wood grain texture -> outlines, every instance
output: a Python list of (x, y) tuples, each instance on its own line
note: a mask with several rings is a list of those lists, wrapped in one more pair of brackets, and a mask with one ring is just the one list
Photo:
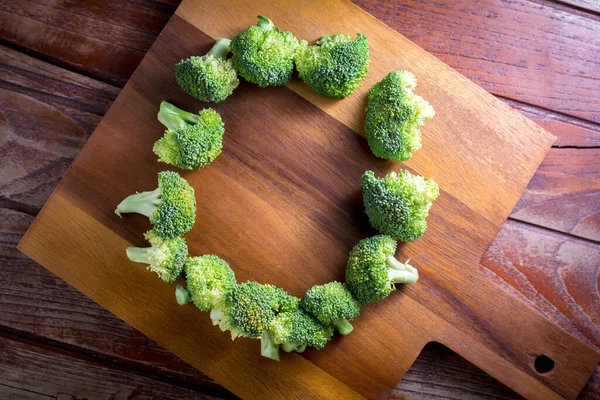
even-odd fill
[(213, 400), (227, 398), (200, 393), (155, 379), (141, 377), (124, 368), (108, 367), (98, 361), (67, 352), (48, 348), (32, 343), (23, 342), (17, 338), (0, 337), (0, 398), (9, 400), (20, 399), (54, 399), (61, 400), (84, 399), (94, 400), (109, 399), (166, 399), (196, 399)]
[[(573, 16), (566, 10), (557, 10), (546, 3), (542, 5), (522, 0), (515, 2), (492, 0), (477, 3), (476, 7), (467, 0), (459, 2), (410, 1), (396, 2), (377, 2), (362, 0), (355, 2), (360, 6), (493, 93), (597, 121), (584, 109), (599, 110), (594, 95), (600, 82), (592, 56), (598, 52), (596, 31), (600, 30), (600, 20), (589, 17)], [(133, 2), (89, 1), (84, 4), (74, 0), (62, 2), (43, 1), (15, 1), (1, 0), (0, 5), (0, 33), (3, 40), (64, 66), (113, 83), (123, 86), (179, 2), (175, 0), (162, 2), (140, 0)], [(59, 23), (64, 20), (73, 21), (68, 27)]]
[[(252, 92), (246, 87), (239, 90), (219, 109), (229, 123), (229, 140), (239, 146), (230, 145), (224, 153), (211, 168), (205, 170), (203, 176), (187, 175), (200, 191), (199, 196), (204, 199), (202, 191), (209, 192), (213, 198), (219, 198), (219, 190), (223, 193), (220, 204), (210, 203), (211, 199), (206, 197), (207, 203), (200, 207), (213, 207), (213, 220), (207, 220), (206, 226), (201, 226), (198, 236), (190, 235), (191, 247), (197, 252), (201, 252), (209, 247), (204, 229), (211, 231), (210, 249), (222, 254), (221, 248), (232, 249), (227, 245), (231, 239), (228, 235), (236, 229), (240, 236), (232, 238), (238, 240), (243, 239), (255, 250), (249, 254), (227, 251), (227, 257), (235, 267), (241, 265), (237, 270), (242, 279), (249, 277), (263, 281), (269, 278), (294, 292), (302, 293), (308, 286), (322, 278), (330, 279), (334, 275), (339, 275), (337, 270), (313, 268), (307, 274), (307, 282), (293, 281), (286, 271), (278, 276), (273, 274), (279, 267), (270, 263), (276, 259), (286, 264), (295, 265), (294, 258), (298, 253), (305, 255), (302, 261), (311, 265), (336, 265), (347, 256), (345, 254), (360, 234), (361, 221), (352, 221), (359, 226), (348, 227), (348, 214), (354, 215), (354, 200), (342, 202), (355, 197), (350, 188), (349, 181), (342, 185), (339, 184), (350, 177), (307, 175), (304, 169), (305, 165), (297, 165), (295, 160), (305, 159), (307, 151), (315, 152), (312, 159), (321, 160), (332, 159), (337, 166), (336, 157), (342, 157), (346, 160), (356, 159), (346, 167), (361, 173), (363, 168), (359, 164), (364, 162), (366, 156), (364, 141), (354, 134), (356, 141), (338, 140), (344, 137), (352, 137), (346, 127), (327, 118), (322, 118), (323, 113), (300, 98), (284, 90), (267, 90), (259, 92)], [(47, 257), (47, 251), (38, 251), (47, 246), (56, 249), (65, 262), (75, 262), (72, 248), (65, 248), (57, 242), (40, 242), (44, 240), (53, 241), (57, 239), (40, 233), (45, 229), (42, 223), (44, 216), (53, 216), (52, 207), (56, 207), (59, 212), (66, 207), (72, 208), (78, 214), (74, 221), (61, 222), (59, 229), (69, 232), (89, 224), (95, 227), (92, 231), (86, 231), (87, 238), (79, 236), (72, 245), (77, 249), (78, 244), (88, 243), (89, 239), (101, 241), (107, 238), (100, 234), (107, 231), (103, 224), (109, 224), (111, 231), (120, 236), (110, 239), (124, 246), (131, 241), (139, 241), (139, 232), (145, 225), (142, 219), (130, 218), (132, 225), (115, 224), (110, 204), (131, 190), (131, 185), (142, 186), (155, 185), (155, 172), (157, 167), (150, 154), (125, 154), (122, 148), (106, 147), (108, 141), (129, 141), (137, 148), (142, 148), (152, 143), (155, 138), (146, 135), (142, 136), (132, 135), (131, 131), (160, 131), (156, 122), (149, 116), (155, 114), (158, 96), (176, 99), (183, 106), (192, 106), (192, 102), (184, 97), (175, 87), (170, 69), (174, 59), (182, 57), (181, 50), (171, 45), (168, 34), (162, 36), (169, 45), (151, 50), (150, 55), (140, 67), (111, 110), (97, 132), (90, 140), (58, 190), (46, 207), (31, 233), (24, 241), (25, 249), (28, 243), (36, 249), (35, 253), (38, 259)], [(395, 307), (404, 307), (407, 313), (414, 311), (414, 315), (424, 315), (427, 323), (422, 326), (411, 323), (404, 337), (405, 342), (400, 355), (393, 352), (389, 355), (399, 358), (392, 360), (385, 360), (382, 356), (363, 360), (366, 371), (373, 371), (375, 367), (387, 366), (396, 368), (387, 369), (402, 373), (406, 371), (426, 341), (436, 337), (428, 337), (427, 332), (442, 328), (443, 336), (450, 346), (480, 364), (485, 369), (492, 372), (502, 380), (517, 386), (517, 390), (527, 395), (548, 397), (556, 395), (539, 382), (542, 381), (554, 390), (572, 397), (578, 388), (572, 389), (560, 379), (555, 383), (544, 377), (533, 378), (527, 370), (531, 368), (531, 354), (522, 359), (523, 344), (518, 344), (512, 349), (500, 346), (500, 342), (508, 339), (509, 332), (504, 329), (491, 336), (488, 327), (506, 317), (506, 310), (500, 311), (495, 304), (484, 310), (473, 308), (472, 300), (466, 295), (469, 289), (460, 284), (453, 289), (452, 299), (446, 298), (450, 303), (436, 310), (436, 314), (427, 315), (428, 310), (421, 304), (430, 303), (431, 297), (450, 293), (445, 289), (446, 282), (436, 282), (433, 278), (441, 271), (433, 271), (435, 262), (424, 256), (422, 293), (411, 288), (406, 291), (407, 296), (398, 297)], [(439, 239), (448, 235), (447, 228), (452, 229), (455, 242), (474, 240), (477, 247), (463, 256), (466, 261), (478, 261), (481, 254), (487, 245), (485, 238), (495, 233), (495, 228), (482, 218), (470, 215), (467, 206), (455, 202), (449, 194), (444, 194), (439, 203), (442, 208), (456, 210), (460, 219), (457, 226), (444, 227), (442, 218), (432, 216), (430, 242), (423, 242), (430, 246)], [(522, 311), (524, 315), (511, 315), (516, 323), (522, 324), (524, 332), (531, 332), (527, 327), (531, 327), (534, 332), (543, 332), (541, 342), (564, 344), (569, 341), (569, 352), (564, 348), (554, 348), (549, 353), (565, 370), (570, 362), (565, 361), (575, 356), (581, 366), (570, 370), (571, 378), (568, 382), (579, 381), (583, 384), (585, 371), (593, 360), (594, 354), (570, 338), (527, 308)], [(170, 306), (154, 304), (158, 299), (141, 297), (144, 307), (139, 309), (139, 313), (127, 316), (126, 320), (152, 336), (159, 334), (161, 343), (185, 358), (206, 371), (211, 375), (222, 374), (222, 370), (213, 365), (206, 365), (200, 362), (202, 356), (186, 354), (185, 350), (194, 342), (175, 341), (159, 332), (173, 322), (167, 322), (178, 314), (193, 312), (176, 307), (164, 320), (152, 327), (146, 322), (156, 311)], [(329, 371), (340, 379), (363, 393), (375, 394), (370, 387), (380, 392), (381, 388), (392, 388), (395, 384), (398, 376), (390, 383), (390, 378), (376, 379), (371, 376), (365, 376), (362, 382), (353, 381), (346, 371), (340, 371), (338, 366), (331, 365), (332, 357), (326, 357), (338, 351), (338, 356), (355, 357), (348, 349), (356, 346), (358, 342), (368, 343), (368, 328), (364, 326), (361, 334), (361, 329), (356, 329), (359, 334), (344, 339), (338, 345), (317, 354), (308, 352), (307, 357), (317, 365)], [(278, 151), (286, 156), (285, 160), (276, 157), (265, 165), (257, 162), (255, 150), (264, 147), (264, 137), (248, 128), (259, 125), (252, 121), (258, 108), (265, 109), (266, 104), (277, 110), (272, 112), (285, 120), (285, 126), (274, 125), (274, 132), (282, 133), (276, 144)], [(148, 284), (154, 288), (153, 292), (172, 299), (172, 292), (166, 288), (162, 288), (142, 271), (119, 269), (116, 275), (133, 273), (137, 276), (131, 283), (128, 279), (120, 282), (112, 293), (93, 291), (87, 291), (88, 295), (122, 316), (125, 306), (131, 299), (119, 304), (113, 301), (143, 283)], [(288, 238), (294, 234), (307, 238), (319, 237), (308, 233), (318, 233), (324, 230), (324, 226), (328, 229), (325, 243), (311, 240), (301, 246), (316, 249), (329, 243), (340, 243), (328, 249), (336, 250), (327, 255), (327, 259), (306, 259), (308, 252), (280, 240), (278, 249), (268, 248), (261, 248), (261, 242), (256, 242), (251, 232), (258, 230), (264, 235)], [(295, 110), (305, 110), (300, 114), (319, 116), (320, 129), (328, 130), (328, 136), (324, 137), (316, 134), (308, 139), (311, 146), (302, 148), (297, 144), (306, 142), (306, 134), (300, 139), (296, 125), (300, 122), (288, 111), (281, 109), (284, 105)], [(115, 270), (110, 274), (108, 270), (124, 260), (123, 252), (117, 252), (113, 247), (102, 259), (93, 261), (97, 279), (104, 280), (104, 285), (114, 278)], [(503, 291), (499, 291), (474, 275), (473, 284), (487, 291), (492, 301), (496, 300), (508, 310), (516, 310), (520, 303), (514, 302)], [(65, 276), (66, 280), (80, 289), (88, 276), (81, 265), (71, 276)], [(113, 186), (105, 188), (102, 193), (95, 193), (95, 187), (108, 176), (116, 176), (116, 172), (126, 183), (117, 182)], [(280, 366), (280, 368), (299, 368), (305, 372), (302, 377), (312, 374), (310, 364), (306, 364), (301, 358), (292, 358), (293, 362)], [(442, 266), (445, 271), (451, 271), (447, 267), (456, 265), (456, 256), (448, 249), (437, 249), (438, 256), (454, 261)], [(392, 302), (379, 306), (377, 311), (380, 315), (389, 316), (389, 322), (397, 317), (392, 309)], [(120, 162), (126, 155), (131, 162), (144, 166), (145, 173), (135, 172), (130, 169), (122, 170), (128, 164)], [(209, 335), (217, 340), (214, 330), (199, 323), (193, 327), (199, 335)], [(298, 195), (294, 203), (298, 209), (291, 210), (285, 205), (288, 200), (281, 194), (286, 192)], [(156, 78), (153, 85), (144, 84), (144, 77), (151, 66)], [(229, 358), (229, 349), (218, 347), (217, 351), (225, 351), (227, 356), (218, 358), (217, 364), (232, 362), (234, 358)], [(318, 214), (307, 212), (315, 201), (323, 203), (324, 207)], [(334, 155), (323, 146), (330, 141), (335, 141), (339, 147)], [(85, 167), (93, 160), (107, 166), (103, 170), (92, 169)], [(269, 255), (266, 259), (254, 259), (256, 248)], [(239, 210), (234, 206), (243, 198), (248, 206), (248, 210)], [(416, 255), (416, 248), (409, 246), (402, 250), (407, 256)], [(273, 195), (265, 198), (265, 187), (261, 183), (270, 183)], [(249, 210), (254, 210), (250, 214), (256, 216), (250, 224), (242, 215)], [(255, 271), (244, 269), (246, 265), (262, 265), (263, 271)], [(468, 343), (468, 338), (479, 336), (484, 340), (481, 344)], [(471, 226), (478, 226), (480, 236), (473, 237), (472, 231), (465, 232)], [(466, 306), (471, 315), (456, 315), (458, 309)], [(330, 378), (323, 378), (322, 373), (315, 370), (314, 378), (319, 377), (330, 386)], [(314, 191), (314, 187), (323, 188), (334, 188), (340, 192)], [(463, 331), (445, 325), (446, 321), (458, 323)], [(299, 221), (300, 215), (304, 222), (292, 224), (296, 231), (289, 231), (289, 221)], [(523, 353), (542, 351), (531, 347), (534, 342), (528, 341), (529, 348)], [(252, 93), (252, 107), (239, 107), (243, 104), (248, 105), (247, 96)], [(357, 323), (369, 325), (371, 319), (368, 315)], [(355, 237), (340, 237), (334, 233), (344, 231)], [(310, 168), (334, 170), (326, 165), (315, 165)], [(240, 374), (253, 374), (261, 369), (252, 370), (244, 369)], [(553, 374), (562, 374), (566, 371), (558, 367)], [(230, 213), (228, 223), (221, 214), (225, 212)], [(240, 363), (256, 362), (252, 359), (243, 358)], [(330, 390), (346, 390), (341, 387), (328, 386)], [(90, 191), (94, 191), (93, 203), (89, 203)], [(461, 326), (466, 322), (463, 318), (468, 318), (472, 326)], [(236, 351), (243, 350), (245, 346), (237, 343)], [(126, 120), (120, 117), (122, 112), (130, 115)], [(304, 129), (314, 129), (304, 121)], [(232, 219), (237, 221), (236, 227), (230, 225)], [(114, 159), (112, 164), (108, 162), (107, 155)], [(319, 390), (318, 383), (315, 387), (313, 382), (312, 389)], [(258, 368), (270, 368), (262, 363)], [(302, 193), (295, 189), (294, 185), (302, 189)], [(137, 104), (134, 109), (126, 104)], [(278, 165), (287, 165), (283, 171)], [(308, 390), (301, 382), (300, 388)], [(272, 210), (277, 212), (273, 218)], [(57, 224), (58, 220), (54, 220), (52, 224)], [(485, 325), (479, 325), (486, 319)], [(235, 392), (240, 387), (233, 387)], [(487, 316), (479, 315), (481, 311)], [(286, 377), (295, 375), (287, 373)], [(377, 169), (386, 168), (380, 165)], [(436, 251), (428, 256), (433, 257)], [(214, 184), (218, 179), (219, 185)], [(221, 171), (228, 171), (226, 175)], [(286, 221), (285, 225), (279, 221)], [(519, 365), (516, 370), (514, 364)], [(72, 223), (77, 225), (66, 226)], [(250, 388), (256, 390), (261, 388)]]
[[(109, 82), (123, 85), (139, 63), (159, 32), (175, 9), (177, 2), (173, 1), (161, 2), (149, 0), (140, 0), (133, 2), (90, 1), (83, 3), (71, 0), (58, 2), (47, 0), (38, 1), (18, 0), (16, 1), (0, 1), (0, 25), (3, 39), (45, 58)], [(56, 46), (56, 41), (62, 45)]]
[[(552, 149), (548, 154), (517, 205), (511, 214), (512, 218), (550, 228), (557, 231), (569, 233), (576, 236), (600, 242), (600, 149)], [(560, 219), (555, 217), (561, 215)]]
[(600, 29), (600, 19), (588, 16), (580, 16), (554, 7), (524, 0), (511, 1), (487, 0), (475, 3), (469, 0), (446, 2), (427, 1), (373, 2), (357, 0), (357, 4), (447, 63), (492, 93), (576, 116), (600, 123), (600, 105), (596, 94), (600, 88), (600, 72), (597, 67), (600, 39), (597, 33)]
[(598, 1), (594, 0), (557, 0), (561, 3), (574, 6), (581, 9), (594, 12), (600, 12), (600, 4)]

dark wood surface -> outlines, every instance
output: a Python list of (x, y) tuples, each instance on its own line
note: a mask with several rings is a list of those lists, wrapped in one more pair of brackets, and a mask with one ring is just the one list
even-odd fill
[[(204, 377), (17, 252), (13, 248), (124, 83), (139, 61), (177, 4), (154, 2), (113, 3), (80, 2), (2, 2), (0, 6), (0, 30), (5, 47), (2, 52), (1, 138), (0, 215), (2, 265), (0, 286), (1, 336), (41, 351), (19, 351), (0, 361), (4, 365), (15, 365), (14, 357), (20, 357), (22, 376), (11, 374), (11, 381), (0, 381), (0, 387), (28, 389), (27, 379), (51, 391), (50, 381), (60, 387), (60, 392), (78, 395), (81, 385), (55, 379), (48, 368), (46, 375), (32, 367), (49, 355), (65, 360), (89, 379), (88, 386), (94, 388), (94, 378), (106, 371), (105, 382), (124, 368), (143, 388), (153, 378), (174, 386), (172, 393), (182, 387), (200, 393), (228, 396)], [(580, 7), (541, 2), (479, 2), (478, 12), (453, 5), (440, 15), (407, 1), (395, 7), (364, 3), (358, 4), (543, 125), (559, 138), (507, 223), (481, 263), (492, 279), (506, 283), (507, 290), (514, 291), (572, 333), (598, 348), (599, 301), (597, 284), (599, 251), (598, 195), (600, 187), (598, 152), (600, 135), (597, 123), (598, 98), (584, 92), (598, 83), (598, 46), (594, 30), (600, 23), (597, 15)], [(429, 346), (393, 394), (410, 398), (453, 397), (512, 398), (514, 394), (439, 346)], [(479, 43), (495, 43), (497, 53), (520, 38), (528, 38), (532, 31), (548, 47), (485, 55)], [(580, 41), (579, 51), (561, 58), (561, 39)], [(517, 54), (525, 60), (524, 71), (501, 71)], [(584, 390), (582, 397), (600, 396), (596, 375)], [(521, 26), (524, 20), (531, 21), (530, 32), (506, 28), (512, 24)], [(561, 59), (559, 63), (539, 63), (536, 58)], [(124, 390), (117, 382), (111, 386), (112, 394)], [(565, 95), (564, 82), (573, 82), (573, 88)], [(568, 96), (579, 92), (578, 101), (571, 104)], [(587, 77), (589, 85), (580, 86), (580, 74)], [(84, 358), (86, 362), (70, 362)]]

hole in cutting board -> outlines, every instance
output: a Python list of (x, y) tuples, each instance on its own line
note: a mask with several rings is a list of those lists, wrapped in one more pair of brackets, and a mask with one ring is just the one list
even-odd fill
[(534, 365), (536, 372), (540, 374), (544, 374), (550, 372), (554, 369), (555, 364), (553, 360), (548, 357), (544, 355), (538, 355), (534, 361)]

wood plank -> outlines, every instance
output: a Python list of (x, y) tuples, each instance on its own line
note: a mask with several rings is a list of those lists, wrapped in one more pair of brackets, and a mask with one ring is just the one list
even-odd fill
[(598, 1), (594, 0), (555, 0), (558, 1), (558, 2), (574, 6), (583, 10), (585, 10), (595, 12), (600, 12), (600, 4)]
[[(360, 25), (372, 40), (373, 60), (383, 63), (395, 58), (422, 78), (435, 74), (438, 80), (424, 79), (422, 94), (454, 107), (451, 117), (442, 107), (427, 136), (432, 146), (456, 146), (455, 137), (477, 131), (457, 154), (468, 148), (478, 151), (472, 166), (453, 165), (454, 175), (445, 170), (456, 154), (447, 150), (436, 166), (417, 157), (410, 167), (421, 173), (434, 174), (444, 189), (437, 204), (446, 217), (434, 210), (427, 238), (402, 248), (404, 256), (419, 260), (422, 283), (405, 289), (404, 294), (372, 307), (357, 323), (356, 333), (319, 352), (308, 352), (305, 359), (293, 355), (275, 368), (250, 356), (250, 344), (239, 343), (232, 347), (194, 315), (195, 308), (172, 307), (172, 288), (161, 284), (140, 270), (118, 268), (125, 260), (121, 248), (139, 239), (139, 232), (148, 224), (132, 217), (126, 227), (110, 211), (117, 200), (130, 192), (133, 181), (139, 188), (154, 185), (157, 166), (151, 154), (138, 152), (155, 141), (147, 132), (161, 130), (154, 118), (158, 102), (166, 97), (189, 109), (196, 103), (179, 92), (172, 75), (173, 62), (192, 50), (211, 43), (177, 41), (172, 38), (200, 37), (180, 20), (172, 19), (96, 131), (20, 245), (29, 254), (94, 299), (186, 360), (224, 383), (236, 394), (282, 396), (271, 386), (242, 385), (265, 374), (276, 374), (286, 387), (326, 395), (345, 389), (339, 382), (368, 397), (377, 397), (394, 386), (428, 340), (439, 340), (528, 397), (543, 398), (574, 397), (597, 363), (596, 353), (499, 289), (478, 271), (478, 260), (514, 204), (550, 142), (536, 139), (535, 132), (543, 138), (543, 132), (367, 15), (359, 14), (350, 4), (313, 3), (313, 21), (334, 31)], [(203, 199), (198, 210), (203, 223), (187, 237), (192, 252), (226, 254), (241, 279), (269, 280), (299, 295), (313, 282), (340, 276), (336, 266), (344, 264), (350, 246), (367, 233), (356, 226), (353, 184), (369, 163), (361, 139), (347, 128), (357, 126), (349, 117), (363, 111), (364, 88), (342, 104), (327, 104), (292, 84), (292, 89), (328, 113), (325, 114), (286, 89), (254, 90), (243, 84), (228, 101), (217, 107), (228, 124), (230, 145), (213, 165), (197, 174), (185, 174)], [(246, 26), (243, 15), (256, 14), (255, 6), (305, 36), (306, 25), (272, 3), (260, 5), (216, 6), (198, 16), (185, 13), (199, 8), (192, 2), (186, 2), (177, 11), (215, 37)], [(538, 376), (531, 369), (536, 354), (547, 354), (558, 363), (551, 376)], [(383, 344), (372, 338), (390, 335), (400, 339), (397, 348), (365, 351)], [(512, 171), (509, 176), (487, 175), (480, 159), (490, 160), (495, 171)], [(299, 282), (294, 272), (280, 265), (306, 265), (305, 282)], [(213, 358), (190, 352), (202, 337)], [(463, 190), (464, 171), (483, 191)], [(239, 14), (227, 16), (240, 26), (221, 26), (223, 9)], [(373, 62), (372, 80), (391, 66)], [(419, 316), (409, 322), (396, 312), (399, 306), (408, 315)], [(507, 318), (520, 327), (519, 336), (505, 323)], [(484, 118), (483, 127), (461, 126)], [(443, 140), (455, 128), (460, 128), (450, 143)], [(269, 160), (258, 156), (267, 146), (271, 151)], [(492, 209), (486, 200), (490, 188), (494, 194)], [(65, 247), (62, 236), (77, 231)], [(486, 294), (486, 302), (480, 302), (474, 288)], [(360, 379), (353, 375), (351, 365), (360, 366)], [(74, 214), (71, 220), (58, 217), (68, 210)], [(269, 119), (271, 134), (265, 133), (264, 120)], [(178, 337), (169, 334), (173, 326), (179, 326)], [(330, 142), (337, 143), (336, 152), (328, 151)], [(524, 155), (519, 161), (507, 160), (517, 154)], [(270, 237), (277, 246), (264, 246)], [(388, 332), (383, 335), (372, 332), (377, 328)], [(92, 258), (80, 253), (89, 248)], [(338, 116), (344, 125), (327, 116)]]
[(600, 271), (600, 245), (566, 235), (546, 230), (514, 221), (508, 221), (503, 227), (480, 263), (490, 273), (489, 278), (514, 294), (526, 299), (533, 306), (544, 313), (548, 318), (596, 348), (600, 348), (600, 295), (596, 279)]
[(123, 85), (134, 70), (174, 10), (175, 2), (164, 3), (147, 0), (140, 0), (133, 2), (113, 2), (109, 1), (67, 2), (18, 0), (0, 2), (0, 26), (3, 40), (30, 51), (39, 56), (108, 82)]
[[(598, 52), (598, 44), (594, 33), (600, 29), (599, 21), (523, 0), (518, 2), (484, 1), (474, 9), (468, 0), (440, 4), (432, 2), (377, 2), (361, 0), (357, 4), (493, 93), (599, 122), (593, 111), (598, 108), (594, 95), (600, 85), (596, 65), (589, 57)], [(0, 2), (0, 32), (5, 40), (36, 54), (87, 74), (121, 85), (125, 83), (174, 9), (177, 1), (171, 1), (166, 5), (152, 1), (126, 2), (92, 1), (83, 5), (78, 2), (56, 2), (45, 0), (36, 3), (20, 0), (16, 2)], [(62, 20), (73, 21), (71, 26), (62, 26)], [(524, 20), (531, 21), (526, 26), (520, 23)], [(488, 43), (485, 48), (479, 46), (483, 42)], [(534, 49), (527, 43), (535, 43)]]
[(507, 99), (501, 99), (506, 103), (543, 127), (548, 131), (558, 137), (552, 147), (571, 147), (575, 148), (600, 147), (600, 125), (537, 107)]
[(132, 398), (139, 399), (196, 399), (213, 400), (225, 398), (217, 394), (213, 395), (200, 393), (155, 379), (149, 378), (118, 366), (110, 366), (89, 358), (13, 338), (0, 336), (0, 369), (3, 373), (0, 377), (0, 397), (4, 399), (54, 399), (61, 400), (83, 398), (91, 400)]
[(561, 232), (565, 232), (580, 237), (600, 242), (600, 149), (565, 149), (555, 148), (549, 152), (518, 203), (511, 214), (512, 218), (552, 229)]
[(486, 0), (475, 3), (469, 0), (445, 2), (428, 1), (376, 2), (357, 0), (357, 4), (492, 93), (600, 123), (600, 101), (597, 96), (600, 86), (600, 72), (597, 55), (600, 48), (600, 20), (524, 0), (510, 1)]

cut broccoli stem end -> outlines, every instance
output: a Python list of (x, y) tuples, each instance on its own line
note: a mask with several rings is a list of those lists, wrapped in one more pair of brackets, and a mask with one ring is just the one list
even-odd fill
[(158, 120), (165, 126), (170, 130), (175, 130), (183, 128), (189, 124), (196, 124), (199, 120), (199, 115), (187, 112), (181, 109), (166, 101), (162, 101), (160, 107), (158, 115)]
[(161, 193), (160, 188), (154, 189), (156, 190), (133, 194), (124, 199), (117, 207), (115, 213), (120, 216), (123, 213), (138, 213), (150, 217), (156, 210), (161, 201), (160, 197)]
[(184, 305), (189, 303), (190, 301), (190, 295), (187, 289), (181, 285), (177, 285), (176, 287), (175, 294), (177, 302), (180, 305)]
[(354, 328), (353, 327), (348, 320), (344, 318), (340, 318), (334, 322), (334, 325), (338, 332), (342, 335), (346, 335), (352, 332)]
[(261, 28), (262, 29), (269, 30), (273, 30), (275, 27), (272, 21), (268, 18), (264, 16), (260, 15), (257, 16), (258, 20), (257, 26)]
[(261, 356), (272, 359), (278, 361), (280, 360), (279, 355), (279, 345), (275, 344), (272, 340), (267, 332), (263, 332), (261, 339)]
[(219, 38), (211, 49), (205, 56), (211, 56), (214, 58), (218, 58), (225, 59), (227, 55), (230, 51), (230, 44), (231, 40), (226, 38)]
[(418, 280), (419, 276), (417, 269), (407, 263), (410, 261), (410, 260), (405, 263), (400, 263), (395, 257), (391, 256), (387, 258), (388, 272), (388, 278), (390, 282), (394, 284), (399, 283), (413, 283)]
[(135, 247), (129, 247), (126, 249), (126, 253), (129, 259), (134, 262), (148, 264), (152, 264), (149, 258), (152, 247), (145, 248)]
[(295, 351), (299, 353), (302, 353), (306, 348), (307, 347), (305, 343), (288, 342), (281, 344), (281, 348), (286, 352), (290, 352)]

